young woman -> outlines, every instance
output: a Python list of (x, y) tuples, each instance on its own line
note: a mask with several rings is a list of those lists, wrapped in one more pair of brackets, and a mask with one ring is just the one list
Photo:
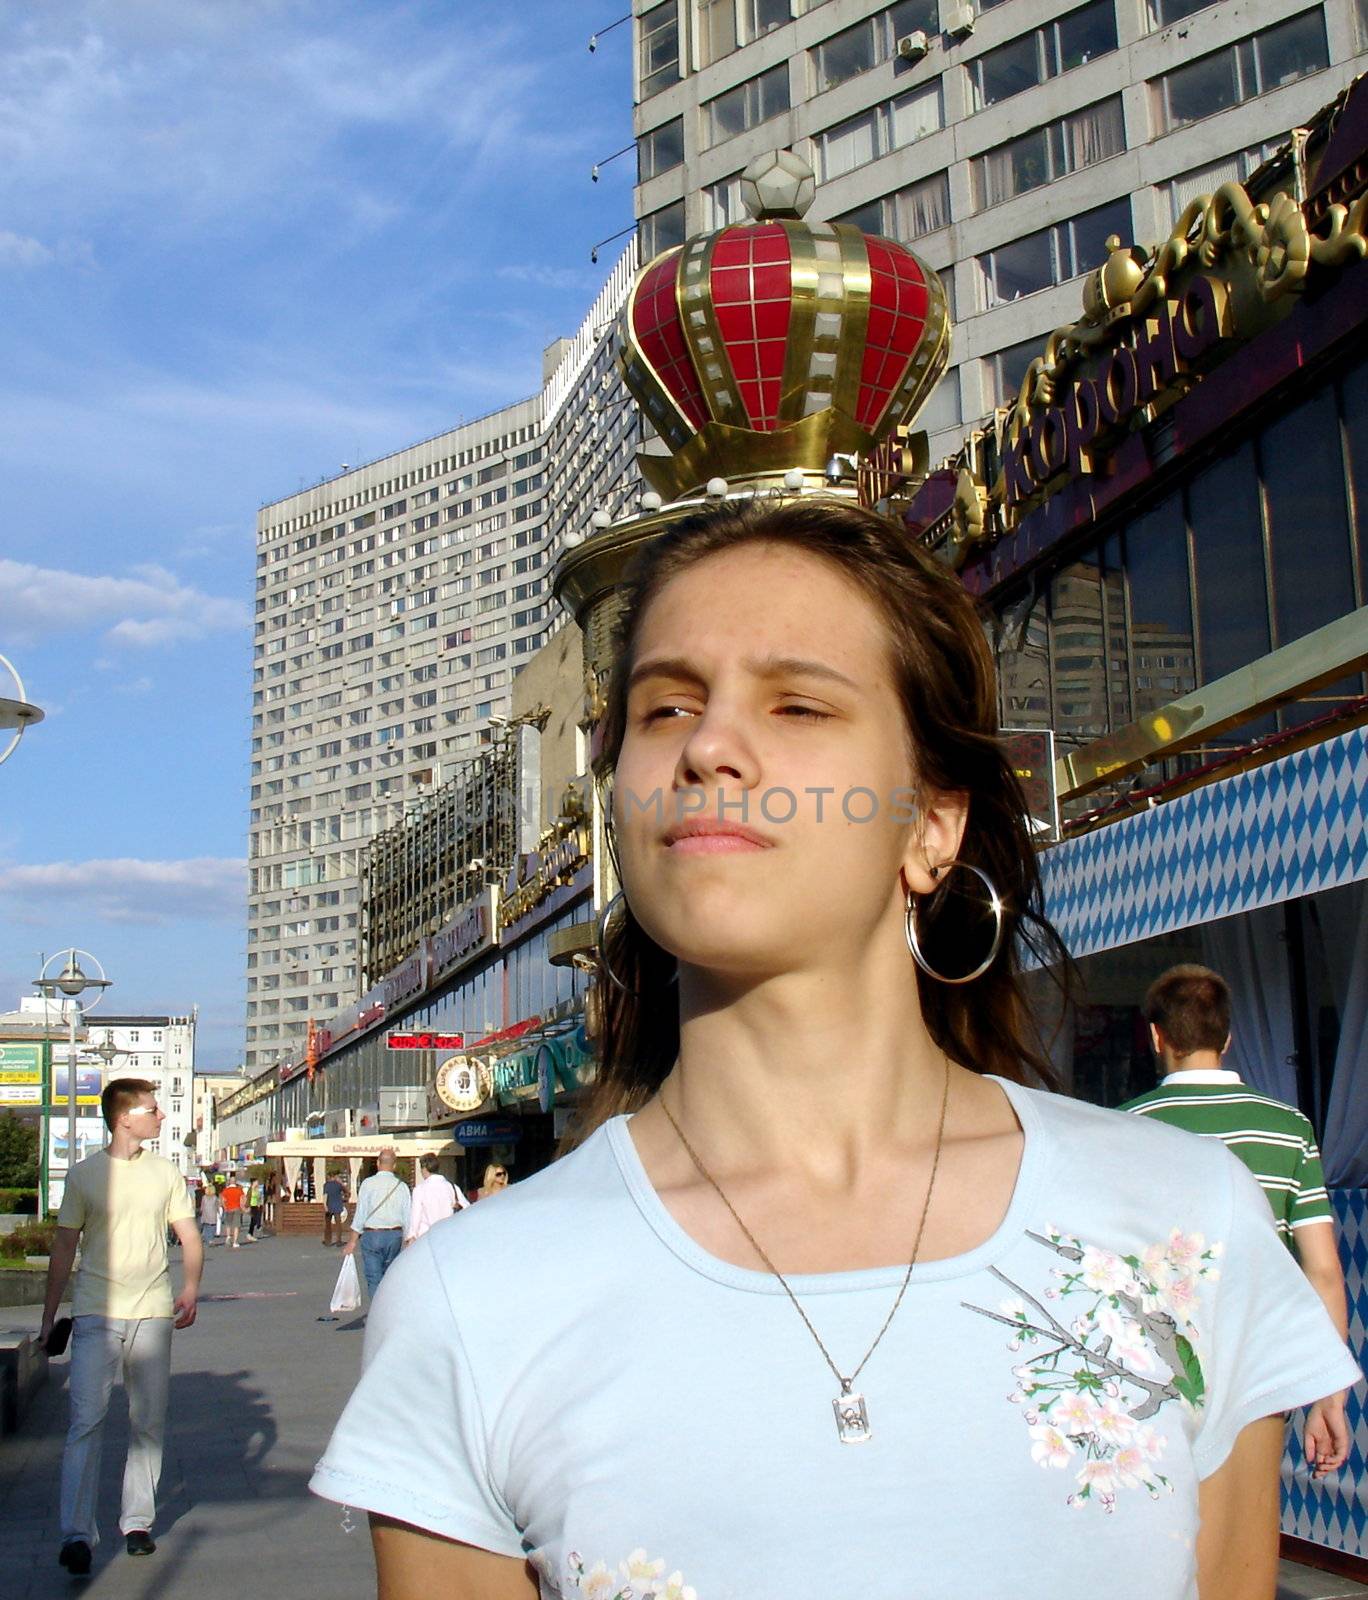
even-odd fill
[(505, 1189), (509, 1184), (509, 1173), (504, 1165), (496, 1163), (488, 1163), (485, 1169), (482, 1183), (476, 1192), (475, 1199), (484, 1199)]
[[(370, 1511), (383, 1600), (526, 1600), (536, 1594), (614, 1600), (825, 1600), (840, 1596), (1177, 1600), (1272, 1600), (1283, 1411), (1352, 1383), (1355, 1366), (1277, 1236), (1257, 1186), (1221, 1146), (1021, 1086), (1042, 1068), (1012, 973), (1018, 933), (1033, 928), (1039, 890), (1016, 783), (997, 743), (992, 664), (970, 600), (885, 520), (836, 503), (721, 511), (665, 535), (630, 592), (604, 732), (625, 908), (605, 921), (612, 985), (592, 1131), (566, 1159), (405, 1253), (370, 1315), (364, 1373), (312, 1483), (318, 1493)], [(431, 1448), (415, 1456), (406, 1441), (420, 1427)]]

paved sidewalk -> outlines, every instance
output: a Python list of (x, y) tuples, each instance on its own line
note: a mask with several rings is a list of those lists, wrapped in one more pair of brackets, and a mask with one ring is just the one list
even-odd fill
[[(365, 1516), (355, 1516), (356, 1532), (342, 1531), (342, 1510), (307, 1493), (307, 1480), (356, 1377), (364, 1319), (322, 1323), (341, 1252), (294, 1238), (264, 1240), (236, 1252), (210, 1247), (198, 1324), (175, 1337), (164, 1473), (155, 1532), (159, 1550), (150, 1558), (129, 1558), (117, 1530), (119, 1486), (126, 1439), (126, 1416), (118, 1393), (107, 1426), (100, 1508), (103, 1542), (96, 1552), (92, 1578), (81, 1584), (56, 1566), (58, 1477), (66, 1422), (66, 1358), (52, 1364), (49, 1382), (14, 1436), (0, 1442), (0, 1594), (6, 1600), (178, 1600), (188, 1595), (274, 1594), (289, 1600), (370, 1600), (376, 1589)], [(1368, 1595), (1368, 1588), (1284, 1563), (1278, 1600), (1327, 1600)], [(37, 1329), (38, 1307), (0, 1308), (0, 1327)]]
[[(198, 1323), (175, 1336), (164, 1470), (152, 1557), (129, 1558), (117, 1529), (120, 1481), (127, 1432), (121, 1392), (117, 1392), (106, 1433), (100, 1504), (101, 1541), (89, 1581), (72, 1580), (58, 1565), (57, 1481), (66, 1423), (66, 1357), (51, 1364), (49, 1381), (15, 1435), (0, 1442), (0, 1592), (5, 1600), (69, 1600), (82, 1592), (95, 1600), (180, 1600), (181, 1596), (264, 1592), (299, 1600), (365, 1600), (375, 1594), (374, 1568), (363, 1515), (350, 1536), (341, 1529), (342, 1509), (306, 1493), (307, 1480), (356, 1377), (361, 1350), (362, 1318), (322, 1323), (342, 1252), (291, 1238), (266, 1240), (239, 1249), (209, 1248)], [(0, 1326), (37, 1329), (39, 1307), (0, 1309)]]

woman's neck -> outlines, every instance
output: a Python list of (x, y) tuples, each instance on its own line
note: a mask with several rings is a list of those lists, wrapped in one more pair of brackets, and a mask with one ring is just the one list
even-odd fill
[(890, 1140), (913, 1145), (936, 1130), (947, 1067), (946, 1057), (929, 1035), (912, 980), (880, 995), (877, 982), (851, 983), (821, 972), (789, 974), (723, 997), (714, 992), (705, 977), (681, 974), (681, 1038), (678, 1062), (665, 1093), (672, 1112), (727, 1164), (736, 1161), (761, 1170), (806, 1167), (819, 1183), (849, 1183), (873, 1152), (887, 1150)]

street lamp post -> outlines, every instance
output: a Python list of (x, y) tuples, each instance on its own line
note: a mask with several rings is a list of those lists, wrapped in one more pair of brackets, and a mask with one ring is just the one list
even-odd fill
[[(58, 994), (70, 1001), (67, 1062), (68, 1082), (67, 1106), (68, 1120), (68, 1146), (66, 1172), (68, 1177), (76, 1161), (78, 1103), (76, 1038), (78, 1017), (83, 1013), (78, 998), (88, 990), (95, 990), (95, 997), (87, 1009), (94, 1009), (111, 983), (97, 959), (88, 952), (73, 947), (46, 960), (35, 986), (46, 999)], [(98, 969), (99, 977), (92, 978), (83, 971), (78, 961), (82, 955)], [(49, 977), (48, 972), (53, 963), (64, 958), (64, 965), (57, 977)]]
[(13, 681), (16, 692), (14, 696), (0, 696), (0, 731), (12, 731), (12, 736), (0, 751), (0, 763), (4, 762), (16, 749), (26, 728), (42, 721), (45, 715), (40, 708), (27, 701), (24, 686), (16, 669), (4, 656), (0, 654), (0, 663)]

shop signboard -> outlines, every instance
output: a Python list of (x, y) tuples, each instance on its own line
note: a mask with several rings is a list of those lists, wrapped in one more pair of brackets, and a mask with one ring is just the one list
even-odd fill
[[(99, 1105), (103, 1086), (103, 1069), (78, 1066), (76, 1072), (77, 1106), (94, 1107)], [(59, 1108), (68, 1105), (68, 1068), (64, 1065), (54, 1065), (53, 1076), (52, 1103)]]
[(17, 1042), (0, 1044), (0, 1108), (39, 1107), (43, 1100), (43, 1069), (44, 1047), (42, 1043)]
[(432, 980), (436, 981), (452, 968), (472, 957), (491, 944), (495, 924), (494, 909), (494, 890), (488, 889), (476, 900), (463, 907), (456, 916), (431, 937)]
[(387, 1036), (386, 1045), (389, 1050), (460, 1050), (464, 1044), (464, 1035), (460, 1033), (440, 1032), (404, 1032), (392, 1031)]
[(425, 1127), (428, 1123), (426, 1086), (420, 1085), (382, 1087), (379, 1091), (379, 1114), (381, 1127), (387, 1131), (396, 1129)]
[(467, 1148), (515, 1143), (521, 1136), (522, 1131), (517, 1121), (510, 1119), (478, 1119), (456, 1124), (451, 1131), (456, 1142)]
[(510, 869), (499, 908), (499, 928), (505, 934), (529, 917), (560, 887), (574, 883), (578, 873), (591, 861), (592, 849), (587, 824), (575, 819), (557, 829), (557, 836), (540, 850), (522, 854)]

